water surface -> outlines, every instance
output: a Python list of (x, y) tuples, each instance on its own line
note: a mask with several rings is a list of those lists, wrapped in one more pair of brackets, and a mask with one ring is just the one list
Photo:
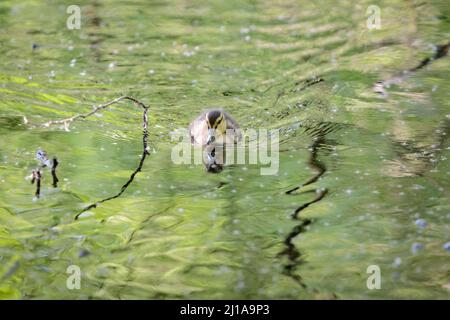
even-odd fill
[[(449, 198), (450, 58), (442, 57), (386, 89), (387, 96), (373, 91), (374, 82), (396, 76), (434, 55), (437, 47), (450, 41), (449, 4), (445, 1), (422, 2), (380, 1), (382, 29), (373, 31), (366, 28), (366, 9), (374, 1), (322, 1), (316, 4), (310, 1), (82, 1), (82, 30), (67, 30), (66, 1), (1, 1), (0, 13), (0, 297), (31, 299), (153, 299), (157, 298), (222, 299), (291, 299), (406, 298), (449, 299), (449, 291), (443, 286), (450, 283), (450, 252), (443, 247), (449, 242)], [(221, 174), (207, 174), (202, 166), (176, 165), (171, 161), (171, 133), (187, 126), (196, 114), (210, 106), (222, 106), (246, 128), (280, 129), (280, 166), (278, 175), (262, 176), (258, 166), (228, 166)], [(129, 102), (122, 102), (91, 118), (71, 124), (69, 132), (58, 126), (46, 128), (35, 125), (85, 112), (120, 95), (134, 96), (149, 105), (149, 140), (151, 152), (139, 174), (121, 197), (102, 204), (74, 220), (74, 215), (88, 205), (117, 193), (136, 167), (142, 152), (141, 111)], [(40, 147), (59, 159), (57, 188), (52, 188), (50, 171), (44, 171), (40, 199), (34, 199), (35, 186), (25, 179), (38, 165), (34, 152)], [(68, 265), (78, 265), (82, 272), (81, 290), (69, 290), (66, 286)], [(381, 290), (369, 290), (366, 285), (369, 265), (379, 265), (382, 276)]]

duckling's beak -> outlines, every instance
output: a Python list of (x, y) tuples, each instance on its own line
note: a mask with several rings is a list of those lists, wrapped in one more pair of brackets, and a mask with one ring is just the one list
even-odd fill
[(208, 135), (206, 141), (206, 145), (208, 145), (215, 141), (215, 129), (210, 128), (209, 130), (208, 128)]

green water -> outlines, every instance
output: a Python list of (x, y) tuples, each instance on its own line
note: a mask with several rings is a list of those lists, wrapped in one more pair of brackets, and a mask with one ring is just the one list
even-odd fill
[[(322, 1), (316, 4), (312, 1), (79, 1), (83, 12), (81, 30), (66, 29), (67, 1), (4, 1), (0, 2), (0, 297), (30, 299), (158, 299), (162, 298), (261, 299), (361, 299), (450, 298), (450, 253), (443, 246), (450, 241), (450, 176), (448, 136), (450, 132), (450, 57), (438, 59), (387, 90), (387, 98), (373, 91), (373, 83), (414, 67), (450, 39), (449, 1), (424, 2), (408, 1)], [(258, 165), (227, 166), (221, 174), (207, 174), (202, 165), (175, 165), (170, 157), (172, 147), (171, 132), (186, 127), (197, 114), (209, 106), (222, 106), (238, 120), (242, 128), (280, 129), (280, 167), (277, 175), (262, 176)], [(83, 214), (77, 221), (73, 217), (86, 206), (117, 193), (138, 164), (142, 150), (141, 111), (129, 102), (122, 102), (95, 116), (72, 124), (68, 132), (57, 126), (45, 128), (35, 124), (91, 111), (93, 106), (127, 94), (149, 104), (149, 140), (151, 152), (141, 171), (123, 195)], [(44, 171), (40, 199), (32, 199), (36, 187), (25, 179), (38, 164), (34, 154), (40, 147), (59, 160), (57, 189), (52, 187), (50, 171)], [(381, 8), (381, 30), (368, 30), (366, 10), (371, 3)], [(66, 285), (69, 265), (79, 265), (81, 272), (81, 290), (69, 290)], [(381, 267), (381, 289), (369, 290), (366, 285), (369, 265)], [(323, 197), (300, 212), (297, 220), (292, 218), (293, 211), (324, 193)], [(319, 179), (288, 195), (284, 192), (301, 185), (319, 173), (324, 171)], [(416, 224), (419, 219), (427, 221), (424, 229)], [(324, 80), (308, 86), (309, 81)]]

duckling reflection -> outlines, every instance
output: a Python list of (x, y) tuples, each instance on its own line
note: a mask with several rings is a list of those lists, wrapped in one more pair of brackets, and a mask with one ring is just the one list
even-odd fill
[(206, 171), (212, 173), (219, 173), (222, 171), (225, 164), (225, 149), (223, 145), (211, 144), (213, 145), (207, 145), (204, 150), (203, 157), (203, 162), (205, 166)]

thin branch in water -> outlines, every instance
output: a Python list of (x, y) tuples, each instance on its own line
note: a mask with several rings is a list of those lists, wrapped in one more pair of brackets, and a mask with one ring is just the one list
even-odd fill
[(51, 171), (53, 181), (52, 184), (54, 188), (56, 188), (59, 181), (56, 174), (56, 167), (57, 167), (59, 163), (56, 157), (55, 156), (52, 160), (52, 164)]
[[(75, 216), (75, 221), (83, 213), (91, 209), (96, 208), (102, 203), (115, 199), (119, 197), (125, 192), (128, 187), (133, 181), (137, 173), (141, 171), (146, 158), (150, 154), (149, 150), (148, 141), (148, 113), (149, 107), (135, 98), (127, 96), (122, 96), (120, 97), (101, 105), (95, 106), (91, 112), (84, 114), (77, 114), (71, 117), (65, 119), (48, 121), (43, 125), (47, 127), (51, 125), (58, 124), (63, 124), (67, 131), (71, 123), (79, 119), (85, 119), (90, 116), (106, 108), (111, 105), (119, 102), (123, 100), (129, 100), (135, 103), (139, 107), (143, 109), (142, 125), (143, 129), (143, 137), (142, 139), (143, 149), (140, 161), (137, 167), (131, 175), (127, 182), (123, 185), (118, 193), (112, 196), (103, 199), (86, 207)], [(55, 170), (57, 165), (57, 160), (56, 162)]]
[(40, 198), (40, 190), (41, 186), (42, 174), (43, 174), (41, 170), (45, 168), (45, 167), (49, 167), (51, 170), (53, 181), (52, 185), (56, 188), (57, 186), (58, 179), (56, 175), (56, 168), (59, 164), (56, 157), (55, 157), (50, 161), (45, 151), (39, 148), (36, 153), (36, 159), (40, 161), (40, 165), (37, 169), (33, 170), (31, 175), (32, 179), (31, 182), (33, 185), (36, 181), (36, 190), (35, 194), (36, 198)]
[(62, 124), (64, 125), (66, 130), (68, 130), (69, 125), (76, 120), (81, 119), (85, 119), (90, 116), (91, 116), (101, 110), (106, 108), (111, 105), (119, 102), (126, 99), (133, 101), (136, 105), (140, 106), (145, 109), (145, 108), (149, 108), (142, 103), (136, 99), (132, 97), (126, 96), (122, 96), (120, 97), (115, 99), (104, 104), (98, 105), (99, 106), (94, 106), (92, 111), (88, 113), (84, 114), (77, 114), (71, 117), (59, 120), (52, 120), (47, 122), (43, 124), (43, 126), (48, 127), (55, 124)]
[(320, 77), (313, 77), (315, 78), (308, 79), (304, 81), (299, 81), (295, 83), (296, 86), (301, 84), (304, 83), (303, 87), (291, 89), (291, 92), (299, 92), (304, 90), (308, 88), (309, 87), (324, 81), (324, 79)]
[[(324, 79), (320, 77), (313, 77), (315, 78), (304, 80), (306, 81), (298, 81), (295, 83), (295, 87), (303, 83), (303, 86), (299, 88), (294, 88), (289, 91), (289, 92), (294, 93), (296, 93), (304, 90), (314, 85), (324, 81)], [(284, 90), (280, 90), (277, 95), (274, 102), (273, 101), (272, 108), (276, 106), (280, 98), (284, 96), (287, 92)]]
[(436, 52), (432, 57), (428, 57), (424, 59), (416, 66), (410, 69), (403, 71), (403, 73), (399, 75), (391, 77), (391, 78), (384, 80), (377, 81), (373, 86), (373, 91), (377, 93), (386, 98), (388, 95), (385, 89), (389, 87), (394, 84), (398, 84), (404, 81), (410, 77), (416, 72), (422, 69), (433, 61), (437, 60), (447, 55), (450, 48), (450, 41), (446, 44), (437, 46)]
[(40, 169), (37, 169), (32, 171), (32, 178), (31, 182), (32, 184), (36, 183), (36, 186), (35, 197), (38, 198), (40, 197), (41, 179), (42, 175)]

